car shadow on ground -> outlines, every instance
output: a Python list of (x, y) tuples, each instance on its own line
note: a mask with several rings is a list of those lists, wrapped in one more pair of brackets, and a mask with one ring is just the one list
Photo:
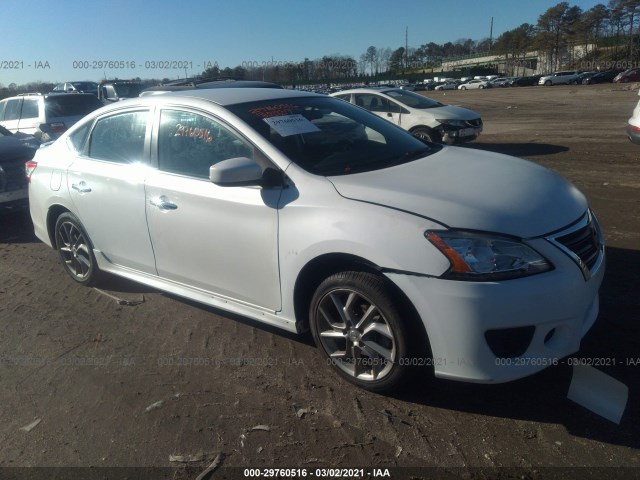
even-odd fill
[(557, 145), (541, 143), (469, 143), (461, 145), (464, 148), (494, 152), (519, 157), (549, 155), (568, 151), (569, 148), (561, 145)]
[(21, 206), (8, 207), (0, 206), (0, 243), (32, 243), (39, 240), (35, 237), (33, 225), (30, 216), (28, 205), (19, 205)]
[(549, 368), (533, 376), (510, 383), (495, 385), (477, 385), (436, 379), (407, 389), (397, 395), (398, 399), (422, 405), (496, 417), (563, 425), (569, 433), (576, 436), (633, 448), (640, 448), (640, 438), (636, 433), (636, 427), (640, 421), (640, 407), (637, 393), (640, 389), (640, 325), (637, 320), (640, 309), (640, 297), (636, 289), (640, 283), (640, 251), (607, 247), (607, 270), (600, 294), (600, 316), (582, 341), (580, 351), (568, 358), (588, 364), (624, 383), (629, 388), (629, 397), (620, 425), (610, 422), (566, 398), (572, 375), (571, 360), (567, 359), (557, 366)]

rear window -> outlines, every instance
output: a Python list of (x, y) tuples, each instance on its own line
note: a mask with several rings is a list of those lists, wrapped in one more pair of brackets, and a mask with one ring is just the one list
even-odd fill
[(45, 108), (46, 116), (50, 118), (55, 117), (83, 116), (93, 111), (102, 106), (101, 102), (93, 95), (88, 94), (84, 95), (73, 94), (75, 95), (51, 96), (45, 98)]

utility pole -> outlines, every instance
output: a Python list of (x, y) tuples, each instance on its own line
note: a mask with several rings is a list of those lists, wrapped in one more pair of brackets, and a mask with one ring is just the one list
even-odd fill
[(493, 17), (491, 17), (490, 30), (489, 47), (489, 52), (491, 52), (492, 45), (492, 41), (493, 23)]
[(408, 27), (407, 25), (405, 32), (405, 69), (408, 68)]

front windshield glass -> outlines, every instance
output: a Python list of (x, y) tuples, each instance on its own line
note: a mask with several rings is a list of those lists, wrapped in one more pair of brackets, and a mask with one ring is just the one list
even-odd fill
[(341, 100), (328, 97), (304, 97), (272, 100), (233, 105), (227, 108), (244, 120), (294, 162), (308, 172), (323, 176), (344, 175), (386, 168), (420, 158), (439, 150), (440, 146), (433, 144), (426, 144), (399, 128), (377, 116)]
[(404, 104), (412, 108), (421, 109), (433, 108), (442, 106), (442, 104), (423, 96), (410, 91), (398, 89), (385, 91), (384, 94), (390, 96), (395, 100)]

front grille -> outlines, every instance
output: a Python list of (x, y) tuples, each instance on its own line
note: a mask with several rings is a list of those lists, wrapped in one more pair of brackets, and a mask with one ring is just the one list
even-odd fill
[(470, 127), (474, 127), (476, 128), (482, 126), (482, 120), (479, 118), (475, 119), (466, 121), (466, 124)]
[(597, 221), (590, 211), (578, 222), (578, 223), (567, 229), (547, 239), (563, 251), (578, 264), (586, 280), (590, 278), (591, 272), (599, 266), (604, 255), (604, 242)]
[(597, 260), (599, 252), (599, 246), (598, 235), (592, 221), (589, 224), (570, 234), (556, 238), (556, 240), (562, 244), (577, 255), (590, 270), (595, 264)]
[(25, 170), (25, 163), (21, 160), (16, 162), (8, 162), (0, 166), (0, 192), (10, 192), (27, 188), (27, 180)]

